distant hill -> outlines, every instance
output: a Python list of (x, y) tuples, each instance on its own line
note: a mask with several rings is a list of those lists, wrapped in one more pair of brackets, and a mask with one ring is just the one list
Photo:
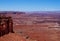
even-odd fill
[(9, 13), (14, 13), (12, 14), (21, 13), (29, 13), (34, 14), (32, 13), (38, 14), (42, 14), (40, 13), (45, 14), (57, 14), (55, 13), (59, 14), (60, 12), (60, 11), (37, 11), (27, 12), (15, 11), (0, 11), (0, 13), (6, 14)]

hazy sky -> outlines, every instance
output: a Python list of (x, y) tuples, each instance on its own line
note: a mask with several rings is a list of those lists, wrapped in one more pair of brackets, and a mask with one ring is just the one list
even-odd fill
[(59, 11), (60, 9), (60, 0), (0, 0), (0, 11)]

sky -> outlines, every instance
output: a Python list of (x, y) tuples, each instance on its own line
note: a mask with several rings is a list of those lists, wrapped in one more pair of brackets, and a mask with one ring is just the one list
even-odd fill
[(0, 11), (60, 11), (60, 0), (0, 0)]

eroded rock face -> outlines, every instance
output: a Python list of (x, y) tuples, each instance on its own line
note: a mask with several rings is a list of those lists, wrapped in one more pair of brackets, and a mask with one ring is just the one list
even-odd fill
[(11, 17), (1, 16), (0, 17), (0, 36), (2, 36), (10, 32), (13, 32), (13, 22)]

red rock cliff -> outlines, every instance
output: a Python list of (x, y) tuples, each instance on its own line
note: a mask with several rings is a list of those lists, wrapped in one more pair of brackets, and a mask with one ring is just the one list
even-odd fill
[(0, 36), (2, 36), (9, 33), (9, 32), (13, 32), (13, 22), (11, 17), (1, 16), (0, 17)]

